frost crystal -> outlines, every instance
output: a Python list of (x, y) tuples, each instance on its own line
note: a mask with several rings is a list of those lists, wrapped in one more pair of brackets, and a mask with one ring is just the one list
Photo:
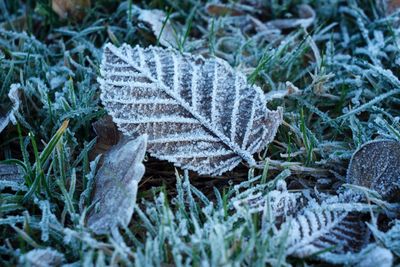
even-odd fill
[(142, 163), (146, 148), (147, 136), (141, 136), (134, 140), (120, 140), (122, 141), (107, 153), (103, 164), (95, 178), (95, 188), (93, 200), (95, 207), (93, 211), (89, 214), (88, 225), (95, 233), (100, 234), (106, 233), (120, 225), (127, 226), (132, 216), (139, 182), (144, 174), (144, 166)]
[(207, 59), (186, 54), (182, 55), (173, 50), (153, 47), (144, 49), (138, 46), (134, 48), (127, 45), (118, 48), (108, 43), (105, 48), (101, 68), (101, 78), (98, 79), (101, 86), (101, 98), (107, 110), (124, 134), (135, 136), (146, 133), (150, 136), (148, 149), (155, 157), (173, 162), (178, 166), (204, 174), (217, 175), (232, 169), (244, 159), (251, 167), (256, 164), (252, 154), (261, 150), (272, 140), (282, 119), (282, 110), (270, 111), (265, 107), (266, 102), (263, 93), (259, 87), (248, 85), (244, 75), (232, 69), (227, 62), (217, 58)]
[(398, 187), (400, 180), (400, 142), (389, 140), (377, 140), (365, 144), (353, 154), (353, 155), (348, 168), (347, 178), (347, 182), (353, 184), (364, 186), (374, 190), (381, 194), (385, 198), (389, 198), (396, 197), (396, 193), (400, 192)]

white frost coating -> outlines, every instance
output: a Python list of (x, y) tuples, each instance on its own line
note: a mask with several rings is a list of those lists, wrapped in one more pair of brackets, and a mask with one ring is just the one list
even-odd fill
[[(183, 168), (197, 171), (201, 174), (219, 175), (232, 169), (243, 160), (253, 167), (256, 163), (252, 154), (259, 151), (272, 141), (282, 120), (282, 110), (271, 111), (266, 108), (264, 95), (260, 87), (247, 85), (245, 76), (231, 68), (228, 63), (218, 58), (206, 59), (186, 54), (180, 54), (173, 50), (150, 47), (145, 49), (138, 46), (133, 48), (127, 45), (118, 48), (108, 43), (104, 49), (103, 60), (101, 66), (99, 81), (101, 89), (101, 98), (106, 109), (123, 133), (130, 136), (137, 136), (145, 133), (149, 134), (148, 151), (155, 157), (168, 160)], [(180, 147), (187, 148), (184, 152)]]

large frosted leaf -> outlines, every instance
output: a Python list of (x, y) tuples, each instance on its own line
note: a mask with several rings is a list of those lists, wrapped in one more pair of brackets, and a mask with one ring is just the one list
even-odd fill
[(234, 70), (222, 59), (206, 59), (186, 54), (182, 55), (172, 50), (153, 47), (144, 49), (138, 46), (134, 48), (127, 45), (118, 48), (109, 44), (105, 46), (99, 81), (101, 85), (101, 98), (107, 110), (124, 134), (135, 136), (145, 133), (149, 134), (148, 149), (152, 155), (158, 158), (174, 162), (176, 166), (196, 171), (201, 174), (209, 174), (216, 175), (232, 169), (244, 159), (251, 167), (256, 164), (252, 154), (259, 151), (272, 141), (282, 120), (282, 110), (272, 111), (267, 110), (263, 92), (259, 87), (247, 85), (244, 75)]
[(88, 225), (95, 233), (100, 234), (107, 233), (120, 225), (126, 226), (129, 224), (134, 208), (138, 185), (145, 171), (142, 163), (146, 149), (146, 144), (147, 136), (141, 136), (134, 140), (123, 139), (106, 154), (103, 165), (99, 170), (95, 178), (95, 184), (93, 200), (95, 207), (89, 214), (88, 219)]

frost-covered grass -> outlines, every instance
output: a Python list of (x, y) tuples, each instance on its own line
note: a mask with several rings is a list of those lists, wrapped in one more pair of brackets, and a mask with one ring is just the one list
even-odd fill
[[(248, 169), (242, 166), (216, 180), (172, 168), (170, 164), (149, 158), (145, 165), (148, 169), (139, 187), (138, 204), (129, 227), (105, 236), (95, 236), (85, 227), (85, 216), (91, 208), (90, 197), (97, 161), (89, 154), (97, 140), (91, 124), (105, 115), (99, 96), (98, 76), (102, 45), (107, 42), (145, 46), (159, 44), (148, 25), (138, 21), (134, 1), (93, 1), (93, 7), (81, 21), (68, 20), (62, 21), (52, 12), (49, 1), (24, 1), (0, 0), (0, 117), (12, 106), (8, 94), (12, 84), (18, 84), (22, 101), (17, 118), (19, 126), (8, 126), (0, 135), (0, 160), (11, 159), (25, 169), (25, 185), (16, 190), (4, 189), (0, 180), (0, 265), (9, 266), (26, 261), (26, 254), (33, 249), (51, 248), (64, 255), (65, 263), (88, 266), (113, 264), (147, 266), (175, 265), (214, 266), (248, 265), (255, 266), (306, 266), (320, 263), (319, 255), (303, 258), (288, 256), (289, 226), (277, 228), (278, 215), (268, 212), (269, 204), (259, 214), (237, 207), (234, 200), (253, 193), (268, 194), (284, 179), (290, 192), (316, 191), (335, 194), (345, 180), (346, 169), (351, 155), (362, 144), (378, 137), (400, 140), (400, 79), (400, 12), (387, 14), (382, 1), (296, 1), (243, 1), (237, 8), (263, 22), (279, 18), (296, 17), (297, 4), (308, 3), (313, 7), (317, 17), (308, 29), (296, 27), (278, 32), (251, 26), (251, 17), (211, 16), (204, 9), (205, 4), (192, 0), (143, 1), (139, 6), (144, 9), (156, 8), (166, 10), (173, 24), (180, 51), (221, 57), (246, 74), (250, 83), (257, 83), (266, 93), (287, 89), (289, 81), (301, 91), (268, 102), (269, 109), (284, 106), (284, 120), (274, 141), (265, 152), (255, 157), (260, 161), (270, 157), (269, 164), (263, 169)], [(393, 219), (386, 229), (381, 229), (378, 218), (367, 218), (378, 245), (392, 251), (397, 264), (400, 256), (399, 223)], [(371, 197), (363, 208), (375, 215), (376, 207), (391, 207), (387, 202)], [(394, 225), (388, 235), (383, 232)]]

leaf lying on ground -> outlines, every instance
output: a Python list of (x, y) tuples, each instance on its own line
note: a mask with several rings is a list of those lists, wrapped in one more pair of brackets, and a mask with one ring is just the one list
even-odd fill
[(135, 136), (146, 133), (150, 136), (148, 149), (155, 157), (173, 162), (178, 166), (204, 174), (217, 175), (232, 169), (244, 160), (251, 166), (257, 165), (252, 154), (261, 150), (272, 141), (282, 120), (282, 110), (272, 111), (267, 109), (263, 92), (259, 87), (248, 85), (244, 75), (234, 70), (224, 61), (218, 58), (206, 59), (185, 54), (181, 55), (174, 51), (152, 47), (144, 49), (138, 46), (134, 48), (124, 44), (120, 49), (108, 43), (105, 48), (101, 68), (102, 77), (98, 79), (101, 86), (101, 98), (107, 110), (124, 134)]
[(400, 256), (400, 220), (394, 220), (392, 226), (387, 232), (383, 232), (378, 229), (374, 226), (373, 225), (369, 225), (370, 228), (376, 239), (382, 244), (386, 247), (391, 249), (397, 256)]
[(353, 155), (348, 168), (347, 177), (347, 182), (351, 184), (360, 185), (377, 191), (383, 198), (391, 200), (394, 198), (398, 197), (400, 182), (400, 142), (389, 140), (377, 140), (375, 141), (369, 142), (360, 147)]
[(50, 266), (60, 266), (64, 261), (64, 255), (55, 250), (50, 248), (45, 248), (47, 249), (35, 249), (30, 251), (26, 254), (23, 255), (20, 259), (20, 264), (23, 266), (41, 267)]
[(383, 4), (386, 8), (386, 15), (390, 15), (399, 10), (400, 6), (400, 0), (382, 0)]
[(91, 4), (91, 0), (52, 0), (52, 7), (53, 11), (57, 13), (61, 19), (65, 19), (69, 17), (75, 18), (78, 19), (82, 19), (84, 15), (84, 9), (85, 9), (89, 8)]
[(19, 92), (20, 84), (12, 84), (8, 96), (11, 101), (13, 105), (10, 111), (8, 111), (6, 115), (3, 116), (2, 117), (0, 113), (0, 134), (4, 129), (10, 122), (14, 124), (16, 124), (16, 122), (15, 113), (18, 111), (20, 104)]
[(0, 164), (0, 191), (7, 187), (8, 188), (10, 188), (15, 191), (22, 190), (26, 191), (28, 189), (27, 188), (24, 184), (24, 174), (22, 170), (18, 165), (4, 164)]
[(151, 10), (140, 9), (138, 19), (150, 25), (153, 32), (160, 44), (166, 47), (175, 47), (177, 42), (176, 41), (176, 35), (169, 19), (163, 11), (155, 9)]
[(298, 6), (298, 12), (299, 18), (293, 19), (278, 19), (270, 21), (265, 25), (270, 26), (274, 27), (272, 28), (282, 29), (286, 29), (300, 27), (306, 28), (310, 26), (314, 21), (316, 17), (316, 14), (312, 7), (306, 4), (302, 4)]
[(368, 250), (363, 253), (360, 253), (360, 257), (356, 261), (352, 261), (357, 264), (354, 266), (363, 267), (371, 267), (376, 266), (385, 267), (389, 267), (393, 266), (393, 255), (390, 250), (375, 245), (371, 245), (372, 248)]
[(311, 208), (307, 208), (288, 222), (288, 241), (287, 254), (302, 257), (312, 256), (328, 249), (332, 254), (344, 254), (348, 252), (358, 252), (368, 243), (369, 235), (368, 228), (361, 218), (360, 213), (343, 211), (330, 210), (329, 207), (318, 206)]
[(118, 143), (121, 137), (121, 135), (117, 128), (117, 127), (110, 116), (105, 116), (92, 124), (93, 129), (97, 136), (97, 141), (94, 147), (90, 153), (90, 158), (93, 159), (98, 155), (107, 152), (110, 148)]
[(230, 4), (232, 3), (227, 4), (219, 3), (208, 3), (205, 8), (206, 8), (207, 13), (214, 16), (227, 16), (225, 15), (231, 16), (235, 16), (244, 15), (244, 10), (238, 7), (242, 7), (235, 4)]
[[(280, 189), (271, 191), (265, 194), (259, 193), (241, 200), (235, 200), (234, 206), (238, 209), (247, 205), (251, 212), (264, 212), (266, 209), (270, 217), (275, 218), (274, 224), (278, 228), (276, 236), (286, 236), (286, 247), (285, 251), (286, 255), (294, 256), (302, 258), (318, 255), (324, 251), (329, 251), (330, 255), (343, 255), (349, 253), (358, 253), (368, 244), (370, 237), (370, 232), (365, 220), (363, 212), (368, 212), (370, 206), (359, 202), (359, 197), (349, 193), (336, 196), (322, 194), (320, 200), (306, 192), (291, 192), (286, 189), (286, 185), (284, 181), (280, 181)], [(323, 260), (330, 262), (330, 258), (322, 257)]]
[(105, 159), (103, 165), (99, 170), (95, 178), (95, 183), (93, 201), (95, 204), (94, 209), (89, 213), (88, 220), (88, 226), (97, 234), (104, 234), (108, 232), (119, 225), (127, 226), (133, 213), (137, 193), (138, 185), (144, 173), (144, 166), (142, 163), (146, 149), (147, 136), (143, 135), (134, 140), (123, 139), (105, 155)]

